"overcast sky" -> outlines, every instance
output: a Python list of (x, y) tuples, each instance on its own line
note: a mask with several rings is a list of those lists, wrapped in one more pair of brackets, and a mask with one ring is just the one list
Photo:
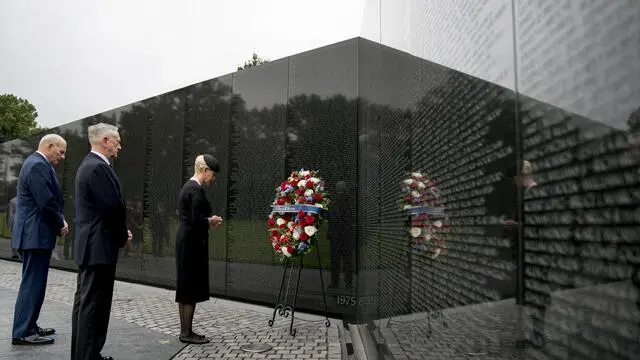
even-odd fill
[(68, 0), (62, 1), (36, 0), (7, 1), (0, 1), (0, 93), (10, 93), (26, 98), (37, 107), (39, 125), (51, 127), (72, 121), (177, 88), (232, 72), (255, 52), (272, 60), (358, 36), (361, 28), (364, 0), (252, 0), (230, 1), (194, 0), (113, 0), (105, 1)]

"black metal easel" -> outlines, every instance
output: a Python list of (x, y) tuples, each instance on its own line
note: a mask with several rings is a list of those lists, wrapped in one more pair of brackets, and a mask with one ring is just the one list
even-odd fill
[[(293, 295), (292, 304), (288, 304), (287, 302), (294, 265), (295, 258), (286, 258), (284, 262), (284, 268), (280, 288), (273, 313), (272, 319), (268, 321), (269, 326), (272, 327), (275, 321), (276, 312), (280, 316), (285, 317), (289, 317), (289, 312), (291, 315), (289, 333), (292, 337), (296, 335), (296, 331), (293, 327), (295, 312), (295, 308), (298, 295), (301, 274), (303, 266), (303, 257), (297, 257), (299, 265), (295, 290)], [(325, 323), (326, 327), (330, 327), (330, 321), (328, 317), (326, 292), (325, 291), (320, 258), (319, 250), (317, 247), (315, 251), (317, 255), (319, 273), (324, 305), (324, 313), (326, 321)], [(286, 290), (283, 297), (283, 290), (285, 290), (285, 280), (287, 283)], [(287, 271), (289, 268), (289, 273), (287, 277)]]

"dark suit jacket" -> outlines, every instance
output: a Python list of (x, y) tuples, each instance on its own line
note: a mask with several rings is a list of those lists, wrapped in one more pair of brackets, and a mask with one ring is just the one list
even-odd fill
[(75, 185), (76, 216), (75, 221), (75, 261), (80, 266), (86, 266), (102, 264), (116, 264), (118, 256), (119, 249), (125, 245), (127, 240), (126, 206), (121, 194), (120, 183), (112, 167), (96, 154), (90, 152), (81, 163), (76, 174)]
[(45, 249), (50, 250), (54, 248), (57, 235), (64, 225), (63, 205), (64, 205), (61, 189), (57, 176), (48, 160), (42, 155), (36, 152), (26, 158), (19, 173), (17, 188), (17, 202), (13, 221), (12, 234), (12, 248), (19, 249)]

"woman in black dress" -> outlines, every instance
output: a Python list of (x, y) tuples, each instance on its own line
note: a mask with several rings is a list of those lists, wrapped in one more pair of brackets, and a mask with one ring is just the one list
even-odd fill
[(176, 255), (177, 277), (176, 300), (179, 304), (179, 310), (181, 327), (180, 342), (200, 344), (210, 342), (202, 335), (197, 334), (192, 331), (192, 324), (196, 303), (205, 301), (209, 299), (209, 285), (208, 232), (210, 226), (217, 227), (223, 222), (221, 217), (212, 215), (212, 207), (207, 199), (203, 186), (209, 185), (214, 180), (219, 170), (219, 163), (213, 156), (207, 154), (196, 157), (194, 168), (194, 176), (184, 184), (179, 194), (178, 206), (180, 223), (176, 238)]

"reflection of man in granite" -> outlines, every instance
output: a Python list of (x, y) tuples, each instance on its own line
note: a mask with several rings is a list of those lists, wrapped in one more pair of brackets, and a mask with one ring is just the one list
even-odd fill
[(328, 232), (330, 244), (331, 264), (331, 279), (330, 288), (340, 288), (340, 274), (344, 274), (344, 283), (346, 288), (351, 289), (353, 284), (353, 260), (355, 240), (355, 231), (351, 231), (355, 225), (355, 210), (351, 208), (354, 205), (352, 195), (344, 181), (337, 181), (334, 195), (331, 196), (331, 206), (329, 214), (329, 230)]
[[(518, 336), (517, 341), (520, 345), (532, 344), (538, 346), (542, 346), (544, 342), (544, 321), (546, 310), (549, 300), (549, 294), (542, 294), (538, 297), (545, 303), (526, 302), (518, 304), (519, 308), (520, 325), (524, 330), (525, 324), (531, 324), (533, 333), (529, 335), (534, 336), (530, 339), (527, 335), (522, 333)], [(522, 165), (522, 169), (519, 174), (514, 166), (511, 172), (512, 177), (516, 186), (522, 189), (522, 197), (525, 202), (530, 194), (530, 190), (538, 185), (533, 174), (533, 166), (530, 161), (524, 160)], [(518, 219), (518, 214), (515, 212), (504, 220), (504, 225), (507, 231), (513, 232), (513, 236), (516, 242), (519, 236), (524, 236), (524, 219)], [(546, 278), (549, 268), (545, 268), (540, 270)], [(532, 309), (538, 312), (539, 317), (532, 317)], [(525, 264), (516, 264), (519, 266), (525, 266)], [(524, 244), (524, 239), (519, 243)], [(526, 216), (523, 211), (522, 217)], [(526, 305), (527, 308), (521, 307)]]
[(158, 202), (153, 208), (153, 215), (150, 220), (151, 222), (151, 226), (153, 253), (156, 256), (162, 256), (164, 248), (169, 244), (169, 229), (172, 224), (170, 215), (167, 211), (165, 204)]
[[(17, 197), (14, 197), (9, 201), (8, 205), (7, 218), (6, 225), (10, 230), (12, 227), (12, 225), (14, 217), (16, 206), (17, 201)], [(12, 259), (19, 259), (18, 250), (12, 247)]]
[(136, 198), (136, 199), (132, 201), (128, 207), (128, 214), (131, 214), (128, 218), (130, 229), (133, 235), (132, 245), (132, 249), (128, 249), (127, 251), (132, 250), (135, 256), (142, 257), (143, 228), (143, 221), (144, 223), (142, 201)]

